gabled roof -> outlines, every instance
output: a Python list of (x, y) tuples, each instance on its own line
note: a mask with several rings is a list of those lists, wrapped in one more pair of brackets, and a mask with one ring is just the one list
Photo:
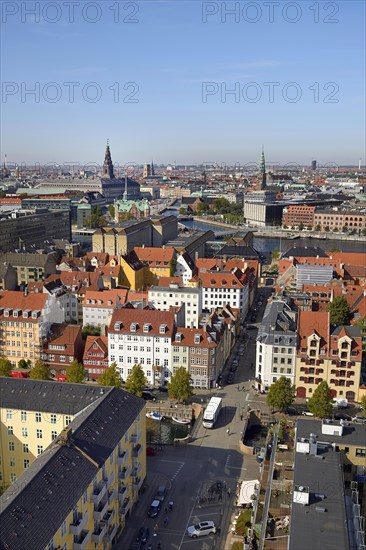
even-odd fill
[(128, 289), (118, 289), (104, 290), (96, 291), (87, 289), (84, 298), (83, 307), (100, 308), (108, 308), (113, 309), (119, 304), (123, 305), (127, 299)]
[(236, 276), (230, 272), (220, 272), (212, 272), (200, 273), (199, 277), (202, 283), (202, 288), (218, 288), (237, 289), (244, 288), (244, 286)]
[(103, 352), (107, 357), (108, 353), (108, 337), (106, 336), (96, 336), (88, 335), (86, 339), (86, 341), (84, 351), (84, 359), (86, 358), (89, 351), (93, 348), (94, 344), (98, 344), (97, 345), (101, 352)]
[[(20, 291), (9, 291), (5, 290), (0, 292), (0, 308), (5, 308), (0, 314), (0, 320), (14, 320), (13, 313), (8, 317), (4, 316), (5, 309), (17, 310), (21, 310), (22, 313), (18, 316), (21, 321), (24, 310), (37, 311), (42, 312), (48, 299), (48, 295), (43, 293), (30, 293), (26, 295)], [(32, 321), (31, 315), (27, 320)]]
[(330, 337), (330, 314), (326, 311), (307, 311), (299, 310), (298, 325), (299, 343), (299, 347), (307, 347), (307, 338), (315, 333), (322, 339), (321, 348), (329, 347), (328, 345)]
[(65, 350), (66, 354), (73, 352), (76, 340), (80, 338), (82, 330), (81, 326), (77, 325), (71, 325), (53, 324), (50, 329), (50, 331), (45, 349), (49, 349), (49, 345), (56, 346), (64, 346), (67, 348)]
[(168, 286), (172, 283), (175, 283), (179, 285), (183, 285), (183, 282), (182, 277), (159, 277), (157, 282), (157, 286), (162, 287), (170, 287)]
[[(217, 347), (217, 343), (207, 332), (207, 331), (201, 328), (189, 328), (177, 327), (175, 337), (174, 343), (173, 341), (174, 346), (184, 346), (204, 348), (213, 348)], [(195, 342), (195, 335), (200, 335), (200, 343)], [(181, 335), (180, 341), (176, 339), (176, 334)]]
[(169, 263), (174, 258), (175, 254), (175, 249), (172, 247), (163, 248), (153, 247), (135, 247), (133, 249), (140, 261), (145, 262), (151, 264), (156, 264), (156, 262), (165, 262)]

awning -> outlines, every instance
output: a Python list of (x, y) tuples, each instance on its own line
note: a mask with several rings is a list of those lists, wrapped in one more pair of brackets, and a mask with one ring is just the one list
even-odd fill
[(243, 481), (241, 485), (239, 494), (238, 499), (238, 504), (239, 506), (252, 503), (256, 499), (252, 497), (258, 495), (258, 489), (260, 484), (258, 480), (252, 480), (250, 481)]

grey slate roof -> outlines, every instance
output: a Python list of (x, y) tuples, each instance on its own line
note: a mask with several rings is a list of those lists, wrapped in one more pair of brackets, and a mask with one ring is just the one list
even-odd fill
[[(62, 444), (59, 437), (46, 450), (3, 495), (0, 505), (0, 549), (19, 550), (39, 550), (45, 548), (66, 517), (71, 511), (92, 481), (100, 467), (110, 455), (145, 405), (143, 400), (116, 388), (98, 387), (99, 399), (81, 412), (69, 426), (73, 431), (70, 443)], [(80, 386), (75, 383), (68, 386)], [(105, 391), (101, 396), (100, 390)]]
[(294, 313), (284, 300), (276, 300), (267, 304), (261, 324), (258, 331), (257, 340), (258, 342), (269, 345), (280, 344), (293, 347), (297, 345), (297, 341), (296, 324), (294, 320)]
[(353, 325), (348, 325), (344, 326), (337, 326), (332, 332), (332, 336), (338, 336), (342, 329), (346, 329), (345, 330), (350, 337), (354, 338), (361, 337), (361, 331), (360, 327)]
[(283, 255), (282, 258), (297, 257), (316, 257), (318, 256), (323, 258), (327, 256), (324, 250), (316, 246), (312, 247), (302, 246), (297, 246), (295, 245), (287, 250)]
[(97, 400), (101, 397), (101, 386), (91, 386), (84, 384), (75, 384), (57, 383), (53, 381), (42, 381), (27, 379), (19, 379), (7, 377), (0, 377), (0, 403), (3, 408), (33, 411), (43, 411), (74, 415)]

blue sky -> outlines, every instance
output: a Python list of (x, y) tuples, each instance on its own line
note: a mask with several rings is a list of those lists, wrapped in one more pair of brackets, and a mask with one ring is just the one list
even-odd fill
[[(49, 3), (27, 2), (27, 9), (49, 4), (47, 11), (33, 16), (26, 13), (19, 2), (2, 2), (1, 74), (3, 85), (1, 103), (1, 157), (6, 153), (9, 161), (31, 163), (102, 162), (106, 138), (110, 139), (113, 161), (120, 164), (149, 161), (187, 163), (212, 162), (238, 163), (257, 162), (263, 143), (269, 164), (293, 162), (310, 164), (313, 158), (320, 163), (357, 164), (360, 156), (365, 165), (365, 25), (365, 5), (362, 1), (318, 2), (279, 2), (272, 15), (268, 6), (261, 2), (241, 2), (236, 16), (224, 12), (234, 8), (235, 2), (166, 1), (119, 2), (108, 0), (93, 3), (82, 0), (74, 7), (74, 22), (70, 21), (70, 11), (63, 1), (58, 1), (58, 11)], [(74, 86), (74, 102), (70, 102), (70, 86)], [(275, 83), (271, 102), (269, 82)], [(25, 92), (33, 88), (37, 90), (36, 97)], [(224, 92), (236, 89), (236, 95)], [(101, 99), (93, 102), (96, 93)]]

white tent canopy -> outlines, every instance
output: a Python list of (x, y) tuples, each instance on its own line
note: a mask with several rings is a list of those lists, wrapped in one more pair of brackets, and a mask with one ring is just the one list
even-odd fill
[(246, 504), (250, 504), (254, 501), (253, 496), (257, 494), (257, 489), (259, 486), (259, 480), (252, 480), (250, 481), (243, 481), (241, 484), (237, 505), (241, 506)]

